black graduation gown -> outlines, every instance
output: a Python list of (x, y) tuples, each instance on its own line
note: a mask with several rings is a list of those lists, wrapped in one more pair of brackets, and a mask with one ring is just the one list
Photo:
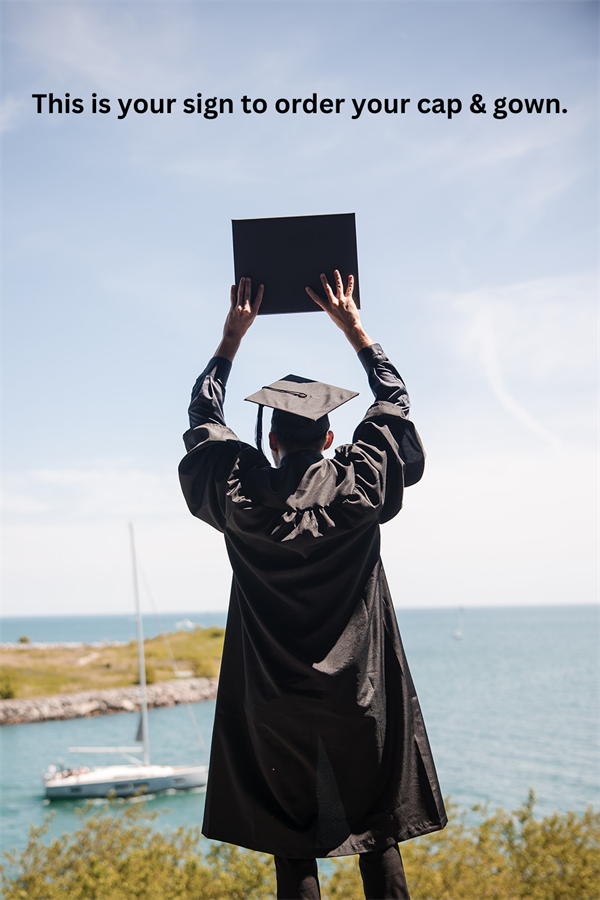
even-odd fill
[[(189, 452), (180, 465), (181, 485), (191, 513), (224, 533), (233, 576), (212, 743), (203, 832), (207, 837), (284, 857), (332, 857), (383, 849), (394, 843), (445, 827), (447, 819), (420, 708), (405, 656), (380, 555), (380, 526), (401, 509), (403, 486), (421, 478), (424, 457), (418, 435), (406, 415), (406, 404), (376, 401), (358, 427), (351, 445), (339, 447), (331, 460), (314, 451), (301, 451), (285, 456), (279, 469), (272, 468), (259, 450), (238, 440), (219, 414), (185, 434)], [(361, 352), (367, 371), (376, 356), (388, 361), (378, 345)]]

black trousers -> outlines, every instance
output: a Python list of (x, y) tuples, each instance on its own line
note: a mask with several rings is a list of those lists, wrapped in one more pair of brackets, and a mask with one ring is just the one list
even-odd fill
[[(359, 863), (365, 896), (366, 900), (410, 900), (399, 849), (397, 844), (384, 851), (378, 851), (360, 854)], [(277, 900), (320, 900), (320, 892), (316, 859), (295, 859), (275, 856), (277, 879)]]

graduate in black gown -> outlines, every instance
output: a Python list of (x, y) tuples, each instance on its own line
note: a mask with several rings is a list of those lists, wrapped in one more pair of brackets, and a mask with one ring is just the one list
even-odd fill
[(233, 288), (222, 341), (193, 389), (189, 431), (183, 436), (188, 453), (179, 465), (182, 489), (191, 513), (223, 533), (233, 576), (212, 743), (203, 832), (207, 837), (275, 855), (279, 898), (319, 898), (316, 858), (359, 854), (366, 898), (408, 898), (397, 842), (443, 828), (447, 819), (418, 700), (405, 656), (380, 555), (380, 526), (400, 512), (404, 488), (420, 480), (424, 465), (423, 447), (410, 419), (407, 388), (382, 349), (365, 334), (352, 295), (352, 277), (345, 292), (338, 272), (334, 292), (322, 275), (324, 298), (306, 289), (348, 339), (366, 371), (375, 399), (357, 428), (351, 443), (337, 448), (332, 460), (322, 456), (333, 440), (327, 416), (303, 416), (275, 409), (269, 442), (276, 468), (272, 467), (260, 449), (240, 441), (226, 425), (223, 412), (226, 381), (241, 340), (256, 317), (263, 291), (260, 286), (253, 303), (249, 278)]

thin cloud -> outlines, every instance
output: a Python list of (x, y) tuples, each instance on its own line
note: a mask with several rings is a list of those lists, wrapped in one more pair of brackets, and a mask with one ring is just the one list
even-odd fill
[(19, 476), (6, 476), (8, 491), (3, 500), (4, 511), (21, 517), (45, 520), (50, 515), (63, 521), (115, 519), (140, 516), (169, 516), (181, 514), (185, 510), (175, 472), (140, 471), (134, 467), (105, 467), (94, 469), (54, 469), (40, 470)]
[(0, 132), (5, 133), (16, 130), (24, 116), (26, 108), (25, 102), (14, 95), (7, 95), (3, 100), (0, 109)]
[[(453, 345), (465, 361), (477, 365), (494, 395), (503, 408), (531, 432), (558, 449), (564, 449), (564, 444), (548, 420), (559, 421), (562, 402), (567, 395), (571, 405), (580, 402), (576, 394), (588, 398), (595, 379), (597, 319), (594, 300), (596, 279), (590, 275), (552, 279), (542, 279), (494, 288), (486, 288), (444, 299), (444, 303), (453, 308), (455, 333)], [(531, 406), (534, 402), (539, 406), (540, 412)]]
[(471, 323), (468, 329), (468, 338), (489, 385), (497, 399), (507, 412), (516, 418), (533, 433), (547, 441), (556, 449), (564, 450), (563, 442), (516, 399), (509, 390), (506, 384), (500, 359), (500, 347), (496, 335), (494, 311), (487, 309), (481, 309), (471, 313)]
[[(143, 21), (124, 6), (116, 10), (112, 3), (103, 7), (75, 4), (62, 9), (60, 15), (56, 15), (56, 5), (46, 7), (35, 5), (35, 11), (15, 19), (14, 40), (22, 52), (35, 60), (37, 67), (61, 82), (68, 78), (84, 79), (104, 91), (121, 92), (130, 86), (143, 84), (147, 88), (163, 84), (175, 61), (179, 62), (188, 43), (185, 29), (173, 6), (169, 5), (168, 16), (163, 12), (159, 3), (155, 5), (149, 18), (145, 16)], [(178, 76), (184, 76), (181, 67), (177, 65)]]

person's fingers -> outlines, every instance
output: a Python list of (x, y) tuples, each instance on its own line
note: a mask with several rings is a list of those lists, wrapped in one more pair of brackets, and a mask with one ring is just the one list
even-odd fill
[(305, 290), (312, 300), (323, 309), (327, 309), (327, 303), (314, 292), (310, 287), (306, 286)]
[(244, 301), (243, 305), (248, 309), (252, 308), (251, 307), (251, 278), (247, 277), (246, 280), (244, 296)]
[(265, 285), (261, 284), (258, 289), (254, 302), (252, 306), (252, 311), (257, 314), (263, 298), (264, 292), (264, 286)]
[(230, 296), (230, 300), (231, 308), (235, 306), (237, 302), (237, 291), (236, 286), (235, 284), (231, 286)]
[(244, 300), (244, 293), (245, 289), (246, 277), (242, 277), (240, 280), (237, 292), (237, 306), (243, 306)]
[(341, 300), (344, 295), (342, 278), (340, 273), (337, 269), (334, 271), (334, 275), (336, 287), (336, 294), (338, 299)]
[(336, 298), (328, 282), (326, 275), (323, 273), (320, 274), (320, 279), (323, 285), (327, 299), (333, 302), (337, 299)]
[(350, 275), (348, 279), (348, 284), (345, 296), (349, 299), (352, 298), (354, 286), (354, 276)]

